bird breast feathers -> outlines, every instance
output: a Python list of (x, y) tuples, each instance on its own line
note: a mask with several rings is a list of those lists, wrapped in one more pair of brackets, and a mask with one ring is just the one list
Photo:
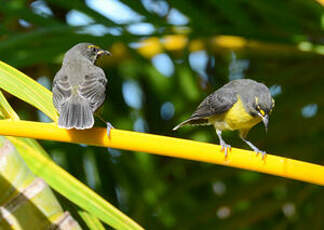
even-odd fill
[(222, 115), (222, 119), (215, 119), (214, 127), (220, 126), (219, 128), (222, 130), (232, 130), (249, 129), (261, 121), (261, 118), (257, 116), (255, 117), (249, 114), (246, 110), (244, 106), (240, 97), (238, 95), (238, 99), (236, 103), (226, 112)]

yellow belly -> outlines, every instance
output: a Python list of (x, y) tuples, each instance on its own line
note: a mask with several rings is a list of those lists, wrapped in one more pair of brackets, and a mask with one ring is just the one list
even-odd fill
[(233, 107), (226, 112), (220, 115), (216, 115), (212, 117), (209, 118), (209, 122), (214, 125), (216, 129), (223, 130), (237, 130), (244, 129), (248, 130), (254, 126), (261, 121), (261, 118), (257, 116), (255, 117), (251, 116), (245, 109), (239, 96), (238, 95), (238, 100), (233, 106)]

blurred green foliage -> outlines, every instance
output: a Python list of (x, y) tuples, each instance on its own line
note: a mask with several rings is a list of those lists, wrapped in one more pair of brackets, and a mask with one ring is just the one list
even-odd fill
[[(231, 79), (246, 77), (263, 82), (272, 89), (277, 104), (271, 118), (269, 131), (266, 136), (261, 125), (254, 128), (249, 137), (256, 145), (270, 153), (316, 163), (323, 164), (324, 110), (323, 88), (324, 36), (324, 8), (318, 2), (310, 0), (271, 1), (223, 0), (178, 0), (174, 1), (156, 0), (108, 0), (65, 1), (61, 0), (2, 0), (0, 6), (0, 56), (1, 60), (19, 69), (48, 87), (60, 66), (64, 52), (76, 43), (83, 41), (91, 42), (111, 51), (114, 56), (100, 60), (97, 64), (103, 67), (108, 77), (108, 96), (103, 109), (103, 117), (119, 128), (217, 143), (215, 132), (211, 127), (190, 127), (181, 129), (175, 133), (171, 132), (172, 127), (189, 116), (204, 97)], [(324, 229), (322, 214), (324, 201), (322, 188), (313, 185), (226, 167), (118, 150), (42, 141), (44, 147), (59, 164), (147, 229), (307, 229)], [(143, 38), (156, 36), (163, 40), (163, 36), (176, 33), (184, 33), (188, 40), (203, 39), (205, 49), (195, 53), (186, 47), (182, 50), (167, 51), (150, 59), (142, 56), (136, 50)], [(230, 49), (226, 48), (213, 49), (208, 41), (217, 35), (227, 35), (240, 36), (248, 41), (256, 41), (261, 44), (255, 48)], [(6, 94), (9, 101), (21, 118), (29, 120), (48, 120), (32, 107)], [(225, 138), (232, 146), (247, 148), (234, 133), (225, 133)]]

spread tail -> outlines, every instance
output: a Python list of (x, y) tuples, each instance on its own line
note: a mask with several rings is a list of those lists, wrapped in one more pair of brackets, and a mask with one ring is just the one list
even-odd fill
[(58, 122), (58, 126), (61, 128), (70, 129), (74, 128), (77, 129), (88, 129), (93, 127), (94, 121), (92, 110), (89, 105), (89, 103), (87, 100), (77, 96), (74, 96), (69, 99), (63, 104), (61, 105), (60, 114)]
[(189, 119), (182, 122), (173, 128), (172, 130), (175, 131), (179, 128), (185, 125), (209, 125), (208, 119), (201, 118), (195, 117), (191, 118), (189, 118)]

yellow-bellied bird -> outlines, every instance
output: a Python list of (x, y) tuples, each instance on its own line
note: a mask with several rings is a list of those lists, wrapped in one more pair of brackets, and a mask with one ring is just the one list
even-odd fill
[(249, 141), (246, 138), (250, 129), (257, 124), (262, 121), (267, 132), (269, 116), (274, 106), (274, 101), (268, 88), (264, 84), (248, 79), (240, 79), (238, 80), (234, 80), (226, 84), (204, 99), (188, 120), (186, 120), (172, 129), (175, 130), (185, 125), (213, 125), (215, 128), (221, 145), (226, 157), (231, 147), (223, 140), (221, 135), (223, 130), (239, 130), (240, 138), (256, 152), (262, 154), (262, 158), (264, 158), (266, 153), (260, 150)]

